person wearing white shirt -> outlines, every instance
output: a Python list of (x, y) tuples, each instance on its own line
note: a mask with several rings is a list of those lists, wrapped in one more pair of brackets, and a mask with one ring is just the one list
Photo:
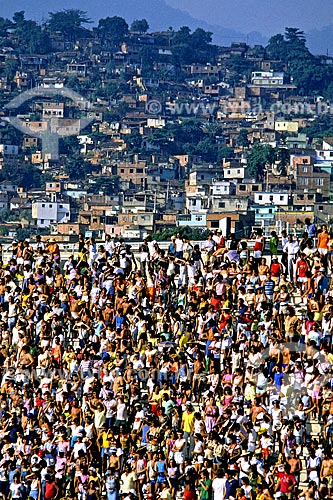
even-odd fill
[(114, 249), (114, 241), (112, 240), (110, 235), (106, 235), (105, 244), (104, 242), (104, 247), (106, 251), (109, 255), (111, 257), (113, 253)]
[(177, 233), (175, 243), (176, 257), (180, 259), (184, 259), (183, 258), (184, 242), (179, 233)]
[(212, 483), (212, 487), (214, 495), (214, 500), (223, 500), (225, 499), (226, 491), (226, 485), (227, 479), (221, 476), (225, 473), (222, 471), (218, 471), (217, 474), (217, 478), (216, 476)]
[(294, 268), (296, 261), (296, 256), (300, 249), (298, 242), (298, 241), (293, 239), (292, 235), (288, 235), (288, 240), (286, 244), (284, 245), (283, 250), (287, 255), (288, 262), (287, 263), (287, 270), (289, 278), (290, 281), (293, 282), (294, 276)]

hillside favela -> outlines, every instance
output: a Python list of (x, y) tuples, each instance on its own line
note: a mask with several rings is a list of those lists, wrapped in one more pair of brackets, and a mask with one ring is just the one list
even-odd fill
[(204, 27), (169, 25), (168, 15), (163, 29), (150, 28), (150, 19), (127, 17), (98, 8), (96, 20), (89, 11), (55, 5), (51, 13), (31, 14), (27, 8), (0, 18), (0, 500), (328, 500), (333, 499), (333, 53), (327, 27), (327, 48), (322, 55), (314, 48), (314, 38), (325, 31), (308, 31), (292, 23), (281, 9), (282, 29), (266, 38), (252, 25), (252, 35), (224, 37)]

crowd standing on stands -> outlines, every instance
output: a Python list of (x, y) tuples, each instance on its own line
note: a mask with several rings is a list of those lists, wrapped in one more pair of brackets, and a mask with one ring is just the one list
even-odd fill
[(324, 225), (319, 228), (307, 218), (302, 238), (273, 232), (267, 238), (259, 228), (249, 238), (223, 237), (220, 229), (210, 233), (199, 246), (176, 233), (164, 250), (149, 236), (143, 241), (136, 256), (127, 241), (107, 235), (103, 244), (80, 235), (74, 254), (62, 261), (59, 245), (54, 239), (13, 242), (9, 248), (10, 258), (0, 262), (0, 345), (1, 373), (0, 412), (0, 499), (144, 500), (149, 499), (214, 500), (333, 499), (333, 419), (332, 362), (333, 292), (330, 278), (333, 267), (333, 238)]

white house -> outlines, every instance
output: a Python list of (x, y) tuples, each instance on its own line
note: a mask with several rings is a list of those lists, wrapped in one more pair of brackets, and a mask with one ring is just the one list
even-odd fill
[(323, 143), (323, 149), (319, 150), (320, 149), (316, 149), (316, 162), (318, 163), (329, 162), (333, 162), (333, 147), (332, 149), (328, 149), (326, 146), (325, 148)]
[(224, 179), (238, 179), (242, 180), (245, 179), (246, 175), (246, 165), (242, 164), (233, 164), (229, 162), (229, 165), (227, 162), (223, 167), (223, 175)]
[(18, 155), (18, 151), (19, 149), (17, 145), (14, 145), (0, 144), (0, 152), (4, 157), (7, 156), (14, 156)]
[(333, 149), (333, 138), (331, 137), (327, 138), (324, 138), (322, 142), (322, 149), (325, 151), (332, 151)]
[(54, 223), (68, 223), (70, 220), (70, 204), (65, 202), (44, 199), (40, 200), (33, 201), (32, 206), (32, 218), (36, 220), (36, 225), (39, 227), (48, 227)]
[(288, 206), (288, 193), (282, 192), (258, 192), (254, 193), (254, 203), (260, 205), (284, 206)]
[(236, 188), (235, 184), (231, 183), (230, 181), (220, 180), (215, 181), (215, 179), (213, 179), (212, 184), (210, 187), (210, 192), (211, 196), (215, 197), (218, 196), (229, 196), (235, 194), (236, 190)]
[(251, 73), (251, 81), (252, 85), (263, 86), (276, 86), (283, 85), (284, 81), (284, 73), (282, 72), (266, 71), (256, 71)]

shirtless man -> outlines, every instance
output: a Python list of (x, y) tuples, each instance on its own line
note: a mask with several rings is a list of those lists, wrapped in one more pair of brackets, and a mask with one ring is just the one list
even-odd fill
[(295, 449), (294, 451), (293, 448), (290, 452), (291, 457), (287, 459), (287, 463), (289, 463), (290, 467), (290, 473), (294, 475), (298, 485), (299, 481), (300, 472), (302, 468), (301, 461), (296, 455)]
[(197, 395), (196, 392), (198, 393), (199, 397), (200, 397), (202, 385), (202, 381), (204, 376), (205, 368), (204, 362), (201, 355), (197, 353), (197, 357), (194, 363), (193, 368), (193, 370), (192, 391), (196, 399)]
[(323, 458), (320, 473), (320, 478), (321, 482), (325, 477), (327, 479), (328, 493), (329, 496), (331, 496), (333, 489), (333, 459), (331, 455), (325, 451), (323, 453)]
[(255, 422), (257, 417), (260, 413), (264, 413), (267, 414), (267, 411), (262, 407), (260, 402), (260, 398), (256, 398), (256, 399), (253, 404), (253, 405), (250, 410), (250, 412), (253, 424)]

